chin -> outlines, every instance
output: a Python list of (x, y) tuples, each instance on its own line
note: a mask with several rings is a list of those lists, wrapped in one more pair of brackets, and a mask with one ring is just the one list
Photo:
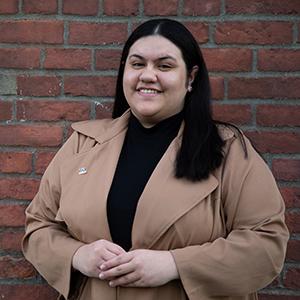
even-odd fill
[(145, 109), (141, 110), (132, 110), (133, 114), (141, 121), (142, 120), (147, 120), (156, 119), (156, 114), (157, 116), (158, 111), (156, 111), (148, 109)]
[(155, 118), (155, 113), (147, 112), (137, 112), (139, 113), (135, 113), (135, 116), (139, 119), (150, 119)]
[(154, 116), (154, 115), (158, 114), (160, 110), (156, 107), (153, 107), (153, 105), (143, 105), (140, 107), (136, 107), (136, 109), (133, 109), (133, 112), (137, 115), (148, 117)]

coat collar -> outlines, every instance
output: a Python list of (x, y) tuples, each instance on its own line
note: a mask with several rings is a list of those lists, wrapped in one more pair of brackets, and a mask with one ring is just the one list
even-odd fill
[(79, 122), (72, 124), (72, 128), (76, 131), (84, 135), (95, 139), (98, 143), (102, 144), (108, 141), (123, 131), (126, 130), (130, 115), (130, 111), (128, 108), (121, 117), (114, 119), (91, 120)]
[[(121, 117), (114, 119), (90, 120), (78, 122), (72, 124), (72, 128), (76, 131), (84, 135), (95, 139), (100, 144), (104, 143), (111, 139), (123, 131), (127, 129), (127, 127), (130, 115), (130, 108), (123, 113)], [(219, 132), (223, 140), (226, 141), (234, 136), (234, 132), (225, 125), (218, 125)], [(181, 137), (182, 136), (184, 124), (182, 124), (177, 137)]]
[[(218, 185), (218, 180), (211, 174), (207, 180), (199, 182), (191, 182), (185, 179), (177, 179), (174, 175), (174, 163), (176, 159), (176, 154), (181, 141), (184, 124), (183, 123), (177, 136), (171, 143), (151, 175), (140, 197), (137, 207), (132, 230), (132, 248), (146, 248), (150, 249), (176, 221), (194, 207), (216, 189)], [(128, 110), (119, 118), (112, 120), (100, 120), (80, 122), (72, 125), (73, 129), (85, 135), (95, 139), (100, 145), (101, 151), (109, 152), (108, 160), (99, 162), (102, 166), (102, 173), (104, 173), (102, 190), (104, 194), (103, 202), (98, 204), (102, 211), (106, 211), (106, 201), (116, 168), (121, 149), (125, 138), (130, 111)], [(100, 235), (111, 239), (107, 219), (101, 221), (101, 227), (106, 231)], [(233, 133), (224, 127), (219, 129), (223, 138), (227, 139), (233, 136)], [(99, 201), (95, 198), (95, 204)]]

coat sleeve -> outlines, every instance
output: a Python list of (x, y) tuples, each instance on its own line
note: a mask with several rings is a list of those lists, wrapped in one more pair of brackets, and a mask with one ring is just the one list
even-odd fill
[(22, 243), (23, 252), (27, 260), (31, 262), (38, 271), (47, 281), (52, 286), (67, 299), (72, 291), (70, 291), (71, 275), (71, 264), (73, 255), (76, 251), (83, 243), (71, 237), (67, 230), (65, 223), (57, 217), (59, 208), (61, 187), (60, 184), (60, 176), (59, 167), (62, 162), (77, 152), (79, 141), (79, 135), (75, 132), (58, 152), (46, 170), (40, 184), (39, 191), (26, 210), (26, 231)]
[(200, 299), (200, 295), (219, 296), (243, 296), (254, 292), (264, 287), (272, 281), (281, 270), (284, 260), (287, 242), (289, 234), (284, 221), (284, 204), (274, 178), (267, 166), (251, 145), (249, 141), (245, 138), (249, 158), (244, 157), (239, 139), (235, 138), (232, 142), (225, 158), (221, 181), (222, 189), (221, 194), (227, 232), (226, 238), (220, 238), (202, 245), (194, 245), (172, 251), (184, 289), (191, 300)]

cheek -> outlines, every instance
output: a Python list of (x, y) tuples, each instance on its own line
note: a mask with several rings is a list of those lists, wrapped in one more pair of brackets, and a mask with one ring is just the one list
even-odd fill
[(181, 90), (185, 89), (186, 83), (186, 78), (184, 75), (178, 74), (173, 74), (171, 75), (167, 75), (162, 78), (163, 85), (171, 89), (169, 90), (175, 92), (177, 93)]
[(129, 71), (131, 70), (126, 70), (126, 67), (125, 69), (123, 79), (123, 87), (129, 89), (127, 88), (132, 88), (132, 86), (137, 84), (138, 76), (137, 72)]

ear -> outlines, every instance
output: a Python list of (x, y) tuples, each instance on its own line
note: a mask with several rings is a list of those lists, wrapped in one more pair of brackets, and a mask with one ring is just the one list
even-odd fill
[(188, 77), (188, 85), (191, 85), (193, 82), (196, 76), (199, 69), (200, 68), (196, 65), (194, 66), (193, 67)]

